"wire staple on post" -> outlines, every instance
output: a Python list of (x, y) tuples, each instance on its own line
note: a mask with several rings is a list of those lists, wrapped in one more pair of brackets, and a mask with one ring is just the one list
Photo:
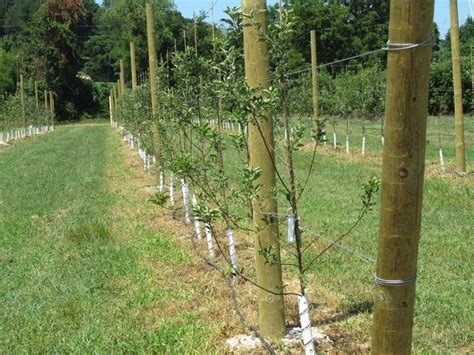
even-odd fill
[(411, 276), (407, 278), (391, 280), (379, 278), (378, 276), (374, 275), (374, 280), (377, 285), (382, 286), (403, 286), (410, 285), (416, 283), (417, 277), (417, 273), (416, 273)]

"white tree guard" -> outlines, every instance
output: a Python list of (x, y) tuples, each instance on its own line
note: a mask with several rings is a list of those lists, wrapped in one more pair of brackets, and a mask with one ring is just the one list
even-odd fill
[(363, 136), (362, 141), (362, 155), (365, 155), (366, 145), (366, 138), (367, 137)]
[(346, 135), (345, 144), (346, 153), (350, 153), (350, 147), (349, 149), (350, 144), (350, 140), (349, 135)]
[(191, 222), (190, 214), (189, 195), (189, 189), (188, 185), (183, 178), (182, 180), (181, 178), (182, 188), (183, 204), (185, 212), (185, 223), (188, 224)]
[(170, 175), (169, 191), (170, 205), (173, 206), (174, 206), (174, 175), (172, 172)]
[(298, 304), (300, 320), (301, 330), (301, 337), (304, 347), (305, 355), (316, 354), (315, 350), (311, 325), (308, 302), (305, 295), (301, 295), (303, 296), (298, 296)]
[(210, 226), (207, 222), (205, 225), (205, 229), (206, 235), (207, 243), (209, 254), (211, 258), (215, 258), (215, 253), (213, 245), (213, 240), (212, 231)]
[(288, 243), (293, 243), (295, 240), (295, 216), (293, 215), (289, 215), (287, 221), (288, 226), (287, 233), (287, 239)]
[(446, 169), (444, 157), (442, 149), (440, 147), (439, 151), (440, 165), (443, 172), (444, 173), (446, 173)]
[[(202, 239), (201, 226), (198, 216), (195, 215), (194, 217), (194, 221), (195, 231), (197, 239)], [(197, 204), (197, 199), (195, 195), (193, 193), (192, 202), (193, 207), (195, 207)]]
[(336, 150), (337, 148), (337, 136), (335, 132), (333, 132), (333, 149)]
[(233, 230), (229, 227), (226, 231), (227, 240), (231, 264), (234, 270), (238, 270), (238, 266), (237, 255), (234, 240), (233, 234)]

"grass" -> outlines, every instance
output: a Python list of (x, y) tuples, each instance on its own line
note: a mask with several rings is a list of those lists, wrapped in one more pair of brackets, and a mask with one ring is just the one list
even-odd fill
[[(426, 178), (425, 182), (422, 230), (419, 261), (414, 336), (414, 351), (419, 352), (435, 352), (472, 351), (473, 334), (472, 329), (472, 272), (469, 267), (474, 256), (469, 238), (472, 234), (473, 188), (472, 174), (465, 177), (440, 172), (438, 150), (442, 146), (449, 172), (453, 172), (455, 165), (454, 123), (452, 117), (429, 118), (427, 137)], [(362, 139), (362, 122), (355, 119), (352, 123), (351, 153), (346, 155), (344, 147), (345, 121), (338, 121), (336, 127), (339, 142), (337, 151), (332, 150), (332, 125), (328, 131), (328, 137), (331, 141), (317, 153), (315, 168), (299, 207), (302, 226), (314, 232), (323, 234), (312, 253), (314, 255), (347, 230), (355, 220), (362, 207), (361, 185), (372, 176), (381, 176), (381, 161), (380, 122), (363, 122), (366, 128), (368, 153), (366, 158), (359, 153)], [(370, 337), (373, 279), (377, 249), (378, 215), (379, 204), (348, 237), (318, 260), (308, 273), (310, 300), (320, 306), (313, 310), (313, 321), (318, 322), (328, 322), (359, 343), (369, 343)], [(474, 118), (465, 117), (466, 162), (471, 172), (474, 159)], [(304, 181), (311, 159), (312, 152), (307, 148), (294, 155), (298, 182)], [(288, 205), (282, 197), (279, 202), (280, 214), (287, 210)], [(340, 315), (335, 322), (327, 314), (328, 308)], [(226, 162), (237, 161), (230, 151)], [(280, 231), (284, 240), (287, 228), (283, 224)], [(284, 156), (284, 150), (279, 148), (277, 155)], [(286, 171), (281, 164), (279, 169), (286, 177)], [(304, 236), (307, 242), (311, 237), (307, 232)], [(294, 271), (287, 268), (286, 272), (294, 275)]]
[[(234, 336), (236, 328), (228, 327), (228, 307), (223, 305), (227, 296), (215, 291), (216, 282), (182, 245), (164, 235), (180, 235), (176, 225), (167, 226), (164, 219), (157, 219), (156, 206), (147, 202), (151, 194), (136, 194), (143, 189), (140, 162), (130, 165), (117, 137), (105, 126), (71, 126), (0, 151), (0, 263), (4, 276), (0, 280), (0, 332), (0, 352), (219, 352), (218, 328), (224, 328)], [(441, 143), (450, 172), (454, 165), (453, 119), (447, 117), (440, 120), (429, 119), (427, 164), (417, 289), (414, 343), (414, 350), (419, 353), (472, 352), (472, 274), (469, 268), (473, 255), (469, 236), (472, 232), (472, 175), (465, 177), (440, 173), (438, 162), (439, 132), (444, 134)], [(341, 244), (319, 259), (308, 275), (310, 297), (315, 306), (312, 311), (313, 322), (343, 335), (346, 340), (363, 345), (369, 342), (371, 321), (373, 277), (377, 243), (378, 210), (378, 205)], [(300, 206), (302, 226), (323, 234), (325, 238), (334, 239), (350, 227), (361, 208), (361, 184), (373, 175), (381, 176), (379, 122), (366, 122), (368, 156), (364, 157), (355, 150), (360, 144), (361, 121), (354, 121), (351, 154), (346, 154), (342, 144), (335, 153), (329, 146), (318, 153), (314, 172)], [(298, 181), (302, 181), (310, 163), (311, 151), (304, 149), (295, 155)], [(474, 122), (472, 118), (466, 118), (466, 156), (470, 168), (473, 161)], [(225, 160), (230, 176), (238, 176), (235, 151), (228, 150)], [(344, 124), (341, 120), (337, 126), (339, 141), (343, 144)], [(320, 239), (313, 253), (327, 245), (327, 239)], [(252, 303), (254, 291), (240, 294)], [(280, 211), (286, 211), (286, 204), (279, 200)], [(286, 269), (287, 278), (294, 278), (294, 272)], [(283, 238), (286, 231), (283, 225), (281, 231)]]
[(0, 353), (9, 353), (176, 352), (216, 352), (216, 342), (211, 341), (216, 326), (203, 321), (193, 309), (184, 309), (180, 312), (166, 305), (185, 302), (193, 297), (193, 289), (183, 281), (176, 282), (176, 288), (170, 290), (165, 281), (157, 282), (157, 270), (187, 265), (190, 261), (190, 255), (177, 247), (173, 241), (145, 227), (153, 207), (136, 198), (130, 181), (136, 177), (136, 171), (128, 165), (120, 147), (120, 139), (107, 127), (76, 127), (60, 128), (54, 133), (19, 143), (0, 151), (0, 264), (1, 271), (0, 286)]

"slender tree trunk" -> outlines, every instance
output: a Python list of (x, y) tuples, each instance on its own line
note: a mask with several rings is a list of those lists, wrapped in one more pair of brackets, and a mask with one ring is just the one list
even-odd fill
[(432, 50), (431, 46), (421, 46), (414, 48), (403, 48), (404, 44), (415, 44), (423, 42), (432, 37), (434, 0), (391, 0), (389, 35), (390, 43), (396, 49), (388, 52), (388, 66), (385, 135), (385, 143), (383, 153), (382, 184), (379, 235), (374, 303), (374, 319), (372, 339), (372, 353), (377, 354), (409, 354), (411, 350), (418, 249), (420, 234), (425, 158), (429, 73)]
[(158, 88), (156, 70), (157, 64), (154, 29), (153, 8), (151, 2), (147, 0), (146, 7), (147, 31), (149, 66), (149, 75), (151, 99), (153, 120), (152, 126), (153, 134), (153, 142), (157, 164), (156, 174), (159, 184), (159, 176), (162, 165), (161, 156), (161, 140), (160, 129), (157, 116), (158, 110)]
[(130, 48), (131, 68), (132, 87), (132, 91), (135, 91), (137, 87), (137, 77), (136, 62), (135, 47), (134, 42), (130, 42)]
[(463, 111), (462, 92), (461, 70), (460, 55), (459, 30), (458, 19), (458, 11), (457, 0), (450, 0), (451, 35), (451, 49), (452, 57), (453, 75), (454, 95), (456, 138), (456, 160), (457, 170), (461, 172), (466, 172), (465, 152), (464, 133)]
[[(258, 229), (255, 243), (256, 247), (256, 263), (257, 283), (268, 290), (277, 293), (283, 293), (278, 229), (277, 204), (272, 192), (276, 186), (274, 159), (274, 144), (273, 123), (271, 114), (261, 112), (249, 125), (249, 136), (250, 166), (254, 168), (259, 167), (262, 175), (256, 180), (261, 187), (258, 196), (253, 202), (253, 220)], [(245, 70), (248, 86), (263, 89), (270, 87), (270, 69), (267, 43), (261, 39), (261, 31), (266, 31), (268, 23), (266, 0), (242, 0), (242, 13), (249, 15), (253, 12), (255, 24), (245, 19), (244, 28), (244, 40)], [(283, 296), (270, 293), (259, 288), (257, 292), (260, 329), (265, 336), (275, 339), (280, 338), (285, 334), (285, 320)], [(268, 263), (267, 259), (258, 252), (265, 248), (270, 248), (277, 263)]]

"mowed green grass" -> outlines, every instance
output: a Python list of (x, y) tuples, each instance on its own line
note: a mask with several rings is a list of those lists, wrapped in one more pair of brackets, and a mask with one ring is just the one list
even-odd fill
[[(162, 321), (147, 316), (147, 310), (159, 310), (159, 305), (185, 299), (189, 296), (186, 290), (162, 288), (156, 282), (156, 277), (142, 260), (152, 260), (158, 269), (188, 262), (189, 255), (176, 247), (171, 240), (147, 231), (140, 216), (132, 214), (123, 221), (113, 215), (119, 200), (133, 201), (132, 196), (109, 189), (107, 175), (126, 179), (135, 174), (125, 161), (121, 151), (119, 137), (107, 126), (59, 128), (53, 133), (27, 141), (20, 142), (0, 152), (0, 353), (51, 353), (194, 352), (199, 353), (212, 351), (215, 347), (207, 341), (210, 325), (202, 324), (191, 310), (184, 310), (180, 313), (168, 313), (164, 308)], [(130, 226), (120, 232), (113, 225)], [(130, 205), (131, 211), (140, 207)]]
[[(473, 290), (472, 264), (473, 256), (472, 237), (474, 233), (473, 213), (474, 209), (473, 196), (474, 179), (472, 174), (463, 177), (452, 174), (455, 164), (454, 117), (430, 118), (428, 123), (426, 163), (427, 175), (425, 180), (422, 229), (419, 258), (414, 339), (414, 349), (418, 352), (438, 352), (473, 351)], [(306, 262), (352, 226), (362, 208), (362, 184), (373, 176), (381, 177), (381, 162), (380, 122), (365, 122), (367, 137), (367, 158), (360, 154), (362, 135), (362, 121), (352, 120), (351, 153), (345, 154), (345, 121), (337, 121), (338, 148), (335, 153), (332, 149), (332, 126), (328, 124), (328, 137), (330, 141), (322, 153), (317, 153), (315, 167), (299, 206), (302, 227), (323, 235), (306, 258)], [(307, 274), (311, 299), (314, 303), (335, 308), (344, 315), (341, 320), (334, 323), (357, 342), (361, 343), (370, 341), (373, 280), (376, 259), (380, 193), (377, 193), (375, 209), (341, 242), (320, 258)], [(304, 183), (311, 162), (312, 152), (307, 149), (295, 153), (295, 164), (298, 184)], [(472, 173), (474, 161), (474, 118), (465, 117), (466, 157), (468, 168)], [(442, 136), (441, 142), (450, 174), (441, 174), (438, 155), (440, 132)], [(282, 195), (279, 202), (279, 212), (284, 214), (289, 206)], [(280, 230), (282, 241), (286, 238), (286, 227), (283, 223)], [(280, 145), (276, 153), (283, 157), (286, 151)], [(314, 237), (306, 232), (303, 237), (307, 243)], [(284, 165), (278, 164), (282, 175), (287, 176)], [(234, 162), (233, 152), (229, 152), (228, 162)], [(233, 175), (238, 176), (234, 166), (230, 166)]]
[[(445, 352), (472, 349), (473, 336), (472, 265), (473, 256), (472, 239), (474, 232), (473, 213), (474, 209), (473, 196), (474, 178), (440, 174), (438, 155), (440, 132), (442, 136), (441, 143), (447, 163), (453, 170), (455, 163), (454, 125), (452, 117), (429, 118), (427, 137), (427, 176), (425, 181), (422, 228), (419, 259), (414, 338), (414, 350), (422, 352)], [(358, 311), (365, 313), (354, 319), (349, 318), (341, 323), (341, 327), (349, 332), (356, 332), (355, 337), (367, 338), (371, 327), (370, 306), (372, 296), (375, 262), (369, 261), (376, 258), (379, 215), (379, 204), (341, 244), (319, 260), (311, 272), (309, 279), (318, 285), (322, 285), (334, 295), (334, 301), (342, 311)], [(366, 159), (356, 154), (348, 158), (344, 152), (338, 155), (318, 154), (313, 175), (310, 180), (307, 191), (301, 201), (302, 225), (314, 231), (322, 232), (324, 237), (334, 239), (347, 230), (355, 220), (361, 207), (361, 184), (371, 176), (381, 176), (381, 161), (374, 159)], [(367, 148), (369, 153), (382, 154), (382, 148), (379, 138), (379, 122), (365, 123), (368, 137)], [(466, 158), (469, 169), (473, 171), (474, 155), (474, 119), (466, 117)], [(310, 162), (310, 152), (297, 153), (296, 165), (299, 181), (303, 181)], [(355, 121), (352, 126), (352, 150), (360, 152), (361, 134), (361, 121)], [(319, 249), (327, 245), (327, 241), (320, 240)], [(340, 144), (344, 144), (343, 135), (339, 134)], [(325, 303), (325, 299), (313, 301)], [(343, 126), (341, 121), (337, 127)]]

